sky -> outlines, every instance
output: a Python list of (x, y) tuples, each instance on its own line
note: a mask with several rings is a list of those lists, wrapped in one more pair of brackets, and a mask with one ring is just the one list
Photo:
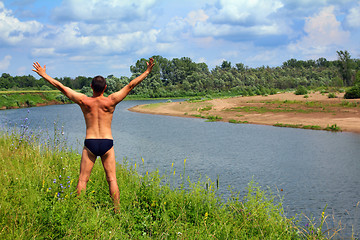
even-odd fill
[(353, 58), (360, 58), (360, 0), (183, 0), (179, 1), (169, 0), (143, 0), (139, 1), (125, 0), (0, 0), (0, 73), (8, 73), (13, 76), (35, 74), (31, 71), (33, 62), (37, 61), (42, 65), (46, 65), (48, 74), (53, 77), (72, 77), (81, 76), (92, 77), (98, 75), (131, 76), (130, 68), (138, 59), (159, 55), (168, 59), (187, 57), (198, 63), (205, 62), (211, 69), (219, 65), (225, 60), (231, 62), (233, 66), (238, 62), (250, 67), (270, 66), (275, 67), (292, 58), (299, 60), (317, 59), (323, 57), (329, 60), (337, 60), (337, 50), (347, 50)]

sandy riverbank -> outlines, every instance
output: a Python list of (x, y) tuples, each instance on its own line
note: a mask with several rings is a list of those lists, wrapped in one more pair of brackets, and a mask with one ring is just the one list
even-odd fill
[(206, 116), (218, 116), (222, 118), (221, 121), (235, 120), (241, 122), (246, 122), (252, 124), (273, 125), (279, 123), (296, 125), (296, 124), (316, 126), (323, 128), (336, 124), (343, 131), (360, 133), (360, 99), (355, 99), (351, 100), (343, 98), (343, 94), (337, 94), (337, 98), (328, 98), (327, 94), (316, 93), (308, 94), (308, 99), (301, 95), (296, 95), (293, 93), (282, 93), (274, 95), (264, 96), (238, 97), (215, 99), (197, 102), (175, 102), (136, 106), (128, 110), (142, 113), (166, 115), (185, 117)]

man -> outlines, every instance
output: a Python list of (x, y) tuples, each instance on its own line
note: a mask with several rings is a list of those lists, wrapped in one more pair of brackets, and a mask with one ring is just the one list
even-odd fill
[(88, 181), (97, 156), (100, 156), (106, 174), (106, 178), (109, 185), (109, 191), (114, 203), (115, 212), (119, 211), (120, 198), (118, 185), (117, 183), (115, 166), (116, 166), (113, 144), (113, 138), (111, 128), (113, 113), (117, 104), (123, 100), (128, 95), (131, 90), (147, 77), (147, 75), (151, 72), (154, 65), (154, 61), (151, 57), (147, 64), (147, 70), (124, 87), (119, 91), (110, 95), (107, 97), (103, 96), (105, 90), (107, 86), (104, 77), (98, 76), (93, 78), (91, 85), (93, 92), (93, 97), (88, 97), (81, 93), (75, 91), (49, 76), (46, 72), (46, 64), (43, 68), (37, 61), (33, 65), (34, 69), (32, 70), (42, 77), (58, 89), (71, 100), (80, 106), (84, 116), (86, 125), (86, 135), (80, 165), (80, 173), (77, 188), (77, 192), (79, 195), (82, 191), (86, 191), (86, 186)]

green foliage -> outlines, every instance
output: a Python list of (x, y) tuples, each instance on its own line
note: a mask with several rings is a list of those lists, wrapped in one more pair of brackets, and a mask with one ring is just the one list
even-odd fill
[(248, 123), (248, 121), (243, 121), (232, 119), (231, 120), (230, 118), (229, 123), (240, 124)]
[(352, 60), (350, 55), (348, 51), (344, 51), (340, 50), (342, 51), (337, 51), (338, 56), (339, 60), (339, 71), (343, 79), (344, 84), (345, 86), (349, 86), (351, 85), (352, 77), (352, 70), (354, 66), (354, 61)]
[[(220, 65), (210, 70), (206, 64), (193, 62), (190, 58), (186, 57), (169, 59), (159, 56), (153, 56), (155, 63), (153, 70), (142, 83), (132, 90), (131, 94), (139, 97), (152, 98), (161, 98), (198, 96), (213, 95), (225, 95), (230, 96), (241, 95), (246, 96), (274, 94), (280, 90), (289, 89), (294, 89), (301, 85), (309, 88), (313, 88), (325, 86), (347, 86), (351, 84), (352, 79), (359, 79), (355, 75), (355, 69), (360, 69), (360, 62), (355, 59), (351, 59), (347, 52), (340, 51), (342, 57), (335, 61), (328, 61), (324, 58), (306, 61), (291, 59), (286, 62), (280, 67), (265, 67), (251, 68), (241, 63), (236, 63), (233, 67), (231, 62), (223, 61)], [(55, 88), (50, 85), (43, 79), (36, 80), (33, 76), (19, 76), (13, 77), (8, 74), (3, 73), (0, 78), (0, 89), (39, 89), (45, 85), (53, 90)], [(130, 77), (109, 75), (107, 78), (108, 86), (105, 93), (108, 94), (118, 91), (136, 77), (146, 70), (146, 66), (147, 59), (142, 58), (137, 61), (135, 65), (129, 67), (132, 75)], [(83, 76), (79, 76), (74, 79), (69, 77), (55, 78), (65, 85), (74, 89), (81, 89), (84, 87), (89, 87), (92, 78)], [(343, 81), (339, 76), (348, 79)]]
[(328, 96), (328, 98), (337, 98), (336, 94), (334, 93), (329, 93)]
[(35, 106), (39, 104), (44, 104), (50, 101), (58, 101), (55, 97), (59, 94), (58, 92), (40, 91), (29, 92), (23, 91), (25, 92), (19, 91), (21, 92), (6, 92), (0, 93), (0, 107), (8, 109), (13, 108), (30, 107)]
[(338, 131), (342, 131), (340, 127), (338, 126), (336, 125), (338, 124), (334, 124), (330, 126), (328, 126), (325, 128), (324, 129), (324, 130), (337, 132)]
[(217, 116), (209, 115), (194, 114), (191, 116), (195, 117), (207, 119), (207, 123), (208, 122), (220, 121), (222, 118), (222, 117), (215, 115)]
[(353, 99), (360, 98), (360, 84), (358, 84), (352, 87), (348, 90), (346, 92), (344, 96), (345, 99)]
[(308, 94), (308, 91), (304, 86), (300, 85), (301, 86), (298, 86), (295, 92), (295, 95), (304, 95)]
[(45, 85), (44, 85), (39, 89), (42, 91), (48, 91), (52, 90), (49, 86)]
[(270, 191), (266, 191), (252, 181), (243, 195), (232, 191), (230, 198), (225, 201), (218, 197), (216, 189), (220, 186), (209, 179), (205, 182), (192, 182), (188, 180), (188, 187), (184, 188), (185, 172), (185, 161), (181, 187), (171, 186), (170, 181), (175, 178), (175, 170), (172, 166), (173, 176), (160, 176), (157, 171), (140, 175), (137, 170), (143, 165), (130, 166), (125, 162), (117, 165), (117, 176), (120, 189), (120, 214), (114, 214), (112, 201), (108, 193), (108, 188), (105, 175), (100, 162), (95, 164), (85, 195), (76, 196), (76, 185), (80, 155), (59, 147), (61, 139), (55, 126), (53, 140), (44, 145), (43, 140), (28, 130), (26, 117), (23, 127), (19, 130), (6, 128), (0, 132), (0, 195), (0, 223), (2, 227), (0, 234), (0, 239), (164, 239), (206, 239), (210, 238), (221, 239), (326, 239), (322, 227), (327, 217), (323, 211), (319, 225), (313, 219), (304, 227), (298, 226), (294, 218), (286, 218), (282, 205), (282, 199)]
[(92, 91), (91, 87), (89, 87), (83, 86), (80, 91), (82, 93), (89, 97), (93, 95), (93, 91)]
[(62, 103), (67, 103), (71, 102), (66, 96), (62, 94), (58, 94), (56, 97), (56, 100)]
[(279, 127), (297, 128), (307, 129), (316, 130), (335, 131), (333, 132), (342, 131), (340, 127), (336, 124), (330, 125), (332, 126), (328, 126), (324, 128), (320, 127), (322, 126), (315, 125), (311, 125), (293, 124), (289, 124), (277, 123), (272, 126)]
[(360, 70), (358, 70), (355, 76), (355, 83), (353, 84), (357, 85), (360, 85)]

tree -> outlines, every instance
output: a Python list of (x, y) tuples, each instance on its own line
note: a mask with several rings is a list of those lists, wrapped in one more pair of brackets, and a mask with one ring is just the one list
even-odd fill
[(357, 72), (355, 76), (355, 83), (353, 84), (358, 85), (360, 85), (360, 70), (358, 71)]
[(226, 61), (224, 60), (221, 65), (221, 69), (223, 70), (227, 70), (231, 69), (231, 62)]
[(351, 57), (348, 51), (344, 51), (340, 50), (342, 51), (337, 51), (339, 62), (339, 70), (344, 82), (345, 87), (346, 86), (350, 86), (351, 84), (352, 76), (351, 72), (352, 68), (352, 62)]

